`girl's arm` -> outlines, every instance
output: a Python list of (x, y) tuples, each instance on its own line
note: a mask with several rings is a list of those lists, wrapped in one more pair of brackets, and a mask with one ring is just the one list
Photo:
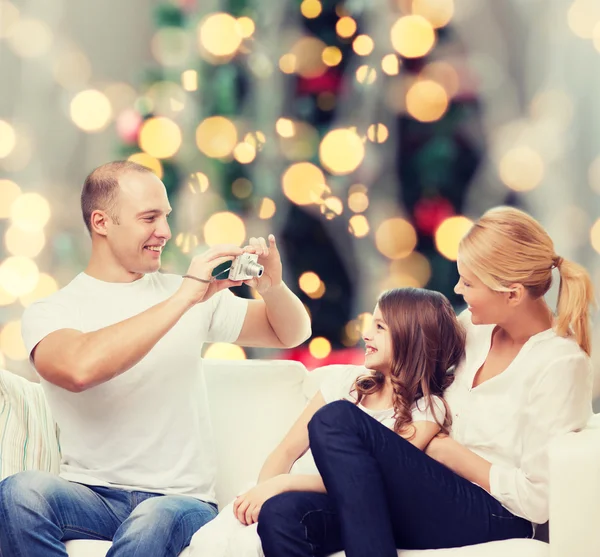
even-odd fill
[(419, 421), (412, 424), (415, 428), (414, 436), (408, 441), (419, 449), (423, 451), (429, 444), (436, 435), (440, 432), (441, 428), (436, 422), (428, 421)]

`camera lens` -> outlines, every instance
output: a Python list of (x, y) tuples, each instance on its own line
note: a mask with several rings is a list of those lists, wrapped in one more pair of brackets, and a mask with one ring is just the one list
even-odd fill
[(261, 277), (263, 273), (264, 267), (254, 262), (248, 262), (247, 266), (245, 270), (246, 274), (253, 277)]

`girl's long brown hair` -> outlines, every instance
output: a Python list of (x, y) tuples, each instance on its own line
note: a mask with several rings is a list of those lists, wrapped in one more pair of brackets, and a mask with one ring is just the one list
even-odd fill
[[(448, 299), (438, 292), (415, 288), (399, 288), (386, 291), (379, 297), (377, 304), (390, 331), (392, 344), (391, 380), (393, 388), (393, 402), (395, 422), (394, 431), (410, 439), (414, 436), (415, 429), (412, 425), (412, 407), (420, 397), (437, 421), (432, 395), (442, 397), (445, 389), (453, 382), (452, 369), (459, 363), (464, 354), (465, 340), (465, 331), (459, 323)], [(356, 393), (356, 405), (366, 396), (379, 391), (385, 383), (385, 377), (380, 371), (357, 377), (353, 389)], [(451, 423), (451, 415), (446, 405), (446, 416), (443, 423), (438, 423), (442, 432), (448, 434)]]

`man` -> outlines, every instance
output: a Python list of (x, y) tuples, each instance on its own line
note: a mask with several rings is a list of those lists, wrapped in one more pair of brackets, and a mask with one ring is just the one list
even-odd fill
[[(84, 219), (92, 237), (92, 253), (87, 268), (62, 290), (28, 307), (23, 318), (23, 337), (61, 432), (62, 460), (60, 477), (40, 472), (23, 472), (0, 482), (0, 554), (16, 557), (66, 557), (64, 542), (73, 539), (114, 540), (107, 557), (140, 557), (177, 556), (188, 544), (194, 532), (216, 515), (215, 467), (204, 382), (200, 367), (200, 352), (204, 341), (235, 342), (243, 346), (293, 347), (310, 337), (310, 320), (300, 300), (282, 282), (282, 266), (274, 237), (253, 239), (245, 249), (230, 245), (218, 245), (193, 259), (184, 278), (160, 273), (161, 252), (171, 235), (168, 219), (171, 210), (164, 185), (150, 170), (130, 162), (111, 162), (96, 169), (86, 179), (81, 196)], [(248, 281), (261, 293), (262, 301), (236, 298), (228, 289), (243, 282), (210, 281), (213, 268), (245, 252), (257, 253), (264, 270), (262, 277)]]

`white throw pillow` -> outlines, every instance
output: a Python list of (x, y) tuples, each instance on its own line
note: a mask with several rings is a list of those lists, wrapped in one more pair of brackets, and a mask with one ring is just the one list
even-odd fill
[(40, 385), (27, 380), (8, 371), (0, 369), (0, 480), (24, 470), (39, 470), (58, 474), (60, 465), (60, 452), (56, 425), (52, 418), (50, 410)]

